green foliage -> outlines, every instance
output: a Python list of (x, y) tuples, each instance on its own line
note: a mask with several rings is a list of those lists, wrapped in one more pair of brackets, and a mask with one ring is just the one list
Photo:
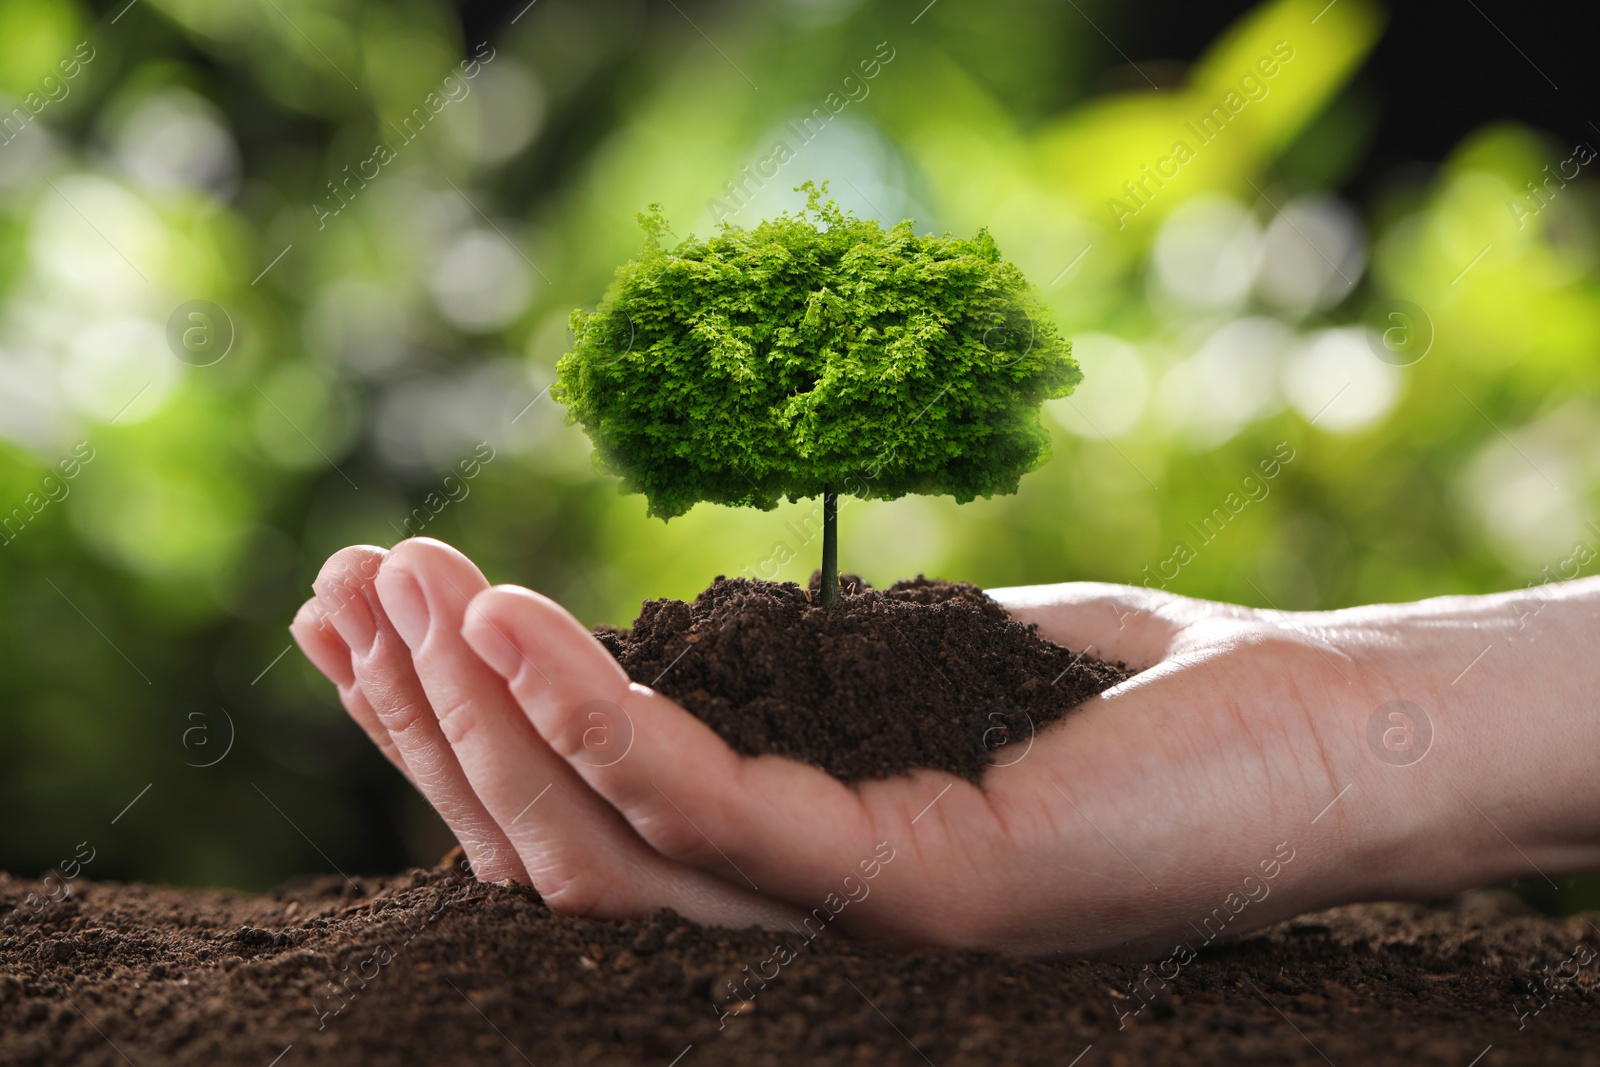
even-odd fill
[(911, 220), (890, 228), (844, 213), (809, 181), (807, 209), (744, 229), (726, 225), (709, 240), (687, 239), (669, 251), (660, 241), (667, 228), (658, 205), (639, 217), (648, 239), (637, 258), (623, 265), (596, 312), (573, 311), (574, 348), (559, 363), (555, 395), (591, 436), (601, 469), (623, 476), (624, 491), (645, 493), (651, 514), (670, 519), (702, 501), (771, 509), (783, 498), (815, 497), (828, 490), (888, 501), (909, 493), (950, 494), (959, 502), (1016, 491), (1020, 477), (1049, 458), (1050, 437), (1038, 419), (1041, 402), (1070, 393), (1082, 374), (1020, 269), (1003, 260), (987, 230), (970, 239), (914, 234)]

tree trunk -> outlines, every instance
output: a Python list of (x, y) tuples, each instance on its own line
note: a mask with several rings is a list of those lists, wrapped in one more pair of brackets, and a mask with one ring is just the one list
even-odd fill
[(825, 491), (823, 495), (823, 556), (821, 570), (821, 602), (825, 607), (837, 603), (839, 595), (837, 556), (837, 497), (834, 491)]

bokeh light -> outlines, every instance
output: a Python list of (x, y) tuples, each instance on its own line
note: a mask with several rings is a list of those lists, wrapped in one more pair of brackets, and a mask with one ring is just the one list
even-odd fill
[[(1017, 0), (907, 12), (852, 0), (792, 0), (757, 8), (606, 2), (507, 6), (468, 16), (437, 0), (391, 6), (372, 0), (146, 0), (116, 18), (74, 0), (0, 0), (0, 245), (0, 524), (0, 635), (0, 804), (19, 817), (0, 849), (0, 869), (39, 871), (103, 813), (98, 798), (149, 791), (147, 821), (121, 824), (95, 874), (259, 887), (325, 864), (251, 789), (251, 782), (317, 816), (321, 846), (353, 871), (431, 861), (448, 845), (438, 825), (353, 726), (284, 633), (323, 559), (336, 548), (423, 533), (460, 544), (497, 580), (541, 588), (591, 623), (629, 623), (646, 597), (692, 597), (716, 575), (748, 573), (810, 501), (759, 514), (704, 505), (665, 525), (591, 468), (588, 442), (548, 394), (573, 307), (592, 307), (641, 236), (634, 214), (659, 202), (678, 240), (798, 206), (794, 185), (815, 178), (857, 214), (969, 234), (982, 226), (1037, 285), (1087, 374), (1079, 392), (1046, 408), (1055, 456), (1013, 495), (957, 507), (948, 497), (853, 505), (842, 515), (842, 566), (880, 584), (921, 573), (989, 585), (1074, 579), (1132, 582), (1281, 441), (1298, 451), (1271, 491), (1171, 583), (1176, 592), (1249, 604), (1305, 609), (1524, 586), (1599, 534), (1600, 409), (1600, 341), (1597, 164), (1571, 162), (1587, 134), (1488, 120), (1431, 167), (1396, 166), (1358, 188), (1345, 181), (1365, 135), (1378, 113), (1357, 75), (1383, 34), (1384, 11), (1368, 0), (1340, 0), (1311, 21), (1302, 3), (1265, 0), (1186, 62), (1128, 65), (1072, 6)], [(197, 701), (228, 708), (240, 731), (229, 760), (205, 772), (184, 765), (182, 718)], [(194, 300), (224, 311), (234, 343), (215, 364), (173, 353), (168, 318)], [(1283, 40), (1294, 54), (1220, 134), (1201, 144), (1189, 128)], [(79, 445), (93, 457), (36, 513), (24, 503)], [(23, 103), (52, 69), (82, 52), (66, 93), (34, 113)], [(1171, 178), (1128, 191), (1183, 138), (1196, 152)], [(1403, 302), (1425, 355), (1398, 357), (1391, 310)], [(493, 454), (462, 489), (440, 494), (464, 459)], [(779, 573), (803, 582), (817, 564), (809, 547)]]

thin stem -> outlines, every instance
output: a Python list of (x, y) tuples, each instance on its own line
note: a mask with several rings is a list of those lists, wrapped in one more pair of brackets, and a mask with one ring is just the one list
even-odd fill
[(839, 587), (837, 557), (837, 493), (825, 489), (823, 496), (824, 529), (823, 534), (823, 557), (821, 569), (821, 603), (825, 606), (836, 604), (839, 597)]

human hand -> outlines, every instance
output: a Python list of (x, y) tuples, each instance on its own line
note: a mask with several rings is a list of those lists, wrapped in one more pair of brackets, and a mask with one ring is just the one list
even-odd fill
[(568, 762), (552, 753), (506, 690), (507, 686), (461, 640), (466, 606), (489, 585), (472, 562), (442, 542), (417, 537), (388, 552), (370, 545), (347, 548), (330, 557), (313, 586), (318, 595), (302, 607), (290, 629), (305, 654), (336, 686), (348, 712), (392, 763), (425, 795), (459, 840), (477, 877), (488, 882), (509, 879), (534, 885), (551, 907), (564, 913), (611, 917), (640, 915), (666, 907), (707, 923), (777, 925), (793, 916), (793, 910), (652, 850), (634, 833), (613, 807), (592, 791)]
[[(526, 590), (501, 586), (477, 594), (464, 617), (464, 640), (499, 674), (549, 747), (658, 854), (797, 906), (808, 918), (793, 928), (808, 937), (827, 925), (889, 943), (978, 946), (1014, 952), (1141, 956), (1184, 942), (1193, 947), (1311, 909), (1353, 900), (1431, 896), (1535, 871), (1552, 874), (1596, 865), (1595, 717), (1581, 716), (1583, 680), (1529, 685), (1553, 664), (1570, 669), (1585, 647), (1571, 625), (1576, 613), (1593, 643), (1597, 586), (1555, 593), (1541, 645), (1520, 641), (1504, 598), (1468, 598), (1325, 613), (1261, 612), (1129, 587), (1073, 584), (992, 591), (991, 595), (1060, 644), (1147, 669), (1042, 731), (1025, 757), (987, 770), (981, 788), (938, 771), (846, 785), (814, 767), (778, 757), (740, 757), (704, 724), (662, 695), (629, 681), (585, 627), (551, 600)], [(1369, 745), (1369, 721), (1392, 699), (1427, 704), (1436, 735), (1432, 757), (1400, 767)], [(1509, 690), (1538, 701), (1548, 728), (1530, 738), (1509, 735), (1500, 708)], [(1468, 686), (1451, 693), (1450, 681), (1489, 637), (1510, 646)], [(624, 756), (596, 760), (585, 742), (600, 717), (632, 742)]]

